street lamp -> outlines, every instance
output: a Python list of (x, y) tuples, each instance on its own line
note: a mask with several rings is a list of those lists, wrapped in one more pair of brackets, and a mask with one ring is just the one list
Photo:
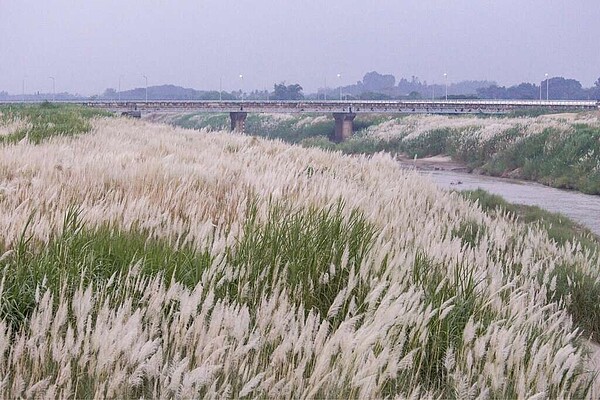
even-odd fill
[(549, 81), (548, 76), (549, 76), (547, 72), (545, 75), (547, 87), (547, 94), (546, 99), (548, 102), (549, 98)]
[(125, 75), (121, 75), (119, 76), (118, 87), (118, 102), (122, 101), (121, 100), (121, 81), (124, 76)]
[(22, 82), (22, 101), (24, 104), (25, 100), (25, 85), (26, 77), (27, 76), (23, 77)]
[(145, 101), (147, 104), (148, 100), (148, 77), (145, 75), (142, 76), (145, 78)]
[(51, 77), (48, 78), (52, 80), (53, 87), (52, 96), (52, 102), (55, 102), (56, 93), (55, 82), (55, 78), (51, 76)]
[(447, 102), (448, 98), (448, 90), (447, 77), (447, 73), (444, 73), (445, 83), (445, 99)]
[(341, 77), (342, 77), (341, 73), (338, 73), (337, 76), (340, 80), (339, 93), (339, 98), (341, 102), (342, 100), (342, 94)]
[(243, 74), (239, 74), (240, 81), (240, 85), (241, 97), (242, 103), (244, 100), (244, 94), (242, 86), (243, 86)]
[(222, 101), (222, 76), (220, 76), (219, 83), (219, 101)]

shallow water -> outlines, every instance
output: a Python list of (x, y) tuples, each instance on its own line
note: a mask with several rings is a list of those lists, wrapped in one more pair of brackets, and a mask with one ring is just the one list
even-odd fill
[(588, 195), (577, 192), (557, 189), (530, 182), (449, 171), (421, 171), (422, 174), (427, 175), (442, 188), (458, 190), (473, 190), (479, 188), (500, 196), (512, 203), (538, 206), (552, 212), (558, 212), (587, 227), (596, 234), (600, 236), (600, 196)]

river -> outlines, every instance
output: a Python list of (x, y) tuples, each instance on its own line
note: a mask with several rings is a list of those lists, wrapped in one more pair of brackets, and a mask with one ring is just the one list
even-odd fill
[(491, 177), (480, 175), (449, 171), (421, 171), (422, 175), (427, 175), (442, 188), (458, 190), (473, 190), (479, 188), (500, 196), (512, 203), (538, 206), (549, 211), (560, 213), (588, 228), (600, 237), (600, 196), (588, 195), (577, 192), (557, 189), (526, 181)]

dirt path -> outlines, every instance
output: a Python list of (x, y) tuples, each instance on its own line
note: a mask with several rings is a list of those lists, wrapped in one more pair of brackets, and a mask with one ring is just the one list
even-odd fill
[(404, 168), (415, 168), (421, 170), (435, 170), (461, 172), (470, 172), (466, 164), (452, 160), (450, 156), (440, 155), (429, 157), (412, 159), (404, 155), (400, 155), (396, 158)]

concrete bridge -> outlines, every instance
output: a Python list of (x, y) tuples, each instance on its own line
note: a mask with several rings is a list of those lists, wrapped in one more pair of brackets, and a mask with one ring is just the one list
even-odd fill
[(497, 115), (522, 110), (546, 109), (552, 111), (579, 111), (600, 109), (600, 101), (560, 101), (500, 100), (432, 100), (366, 101), (356, 100), (344, 101), (204, 101), (151, 100), (153, 101), (80, 101), (56, 103), (74, 104), (126, 113), (136, 116), (151, 112), (186, 112), (230, 113), (232, 131), (244, 132), (246, 118), (248, 113), (331, 113), (335, 120), (335, 141), (342, 141), (353, 135), (353, 121), (358, 114), (446, 114), (450, 115), (475, 114)]

